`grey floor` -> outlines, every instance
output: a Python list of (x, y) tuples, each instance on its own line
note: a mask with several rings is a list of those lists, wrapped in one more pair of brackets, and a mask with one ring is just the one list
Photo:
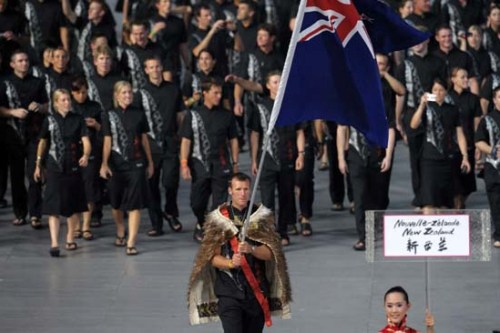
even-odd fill
[[(71, 332), (76, 333), (99, 332), (166, 332), (170, 333), (191, 332), (222, 332), (219, 323), (194, 327), (189, 326), (186, 308), (186, 285), (197, 246), (191, 239), (194, 218), (188, 208), (189, 185), (182, 181), (179, 199), (185, 231), (179, 234), (168, 233), (160, 238), (149, 238), (145, 234), (150, 224), (145, 211), (138, 244), (141, 254), (136, 257), (126, 257), (123, 249), (113, 247), (114, 227), (107, 209), (103, 227), (94, 230), (97, 237), (93, 242), (79, 241), (79, 249), (60, 258), (50, 258), (48, 254), (49, 242), (48, 228), (36, 232), (30, 226), (14, 227), (9, 223), (13, 217), (9, 209), (0, 210), (0, 332)], [(367, 263), (363, 253), (354, 252), (351, 247), (356, 238), (353, 216), (346, 211), (332, 213), (327, 188), (327, 172), (317, 172), (315, 210), (313, 221), (314, 235), (309, 238), (295, 236), (286, 251), (294, 295), (292, 320), (275, 319), (270, 332), (375, 332), (385, 324), (382, 302), (384, 290), (394, 285), (402, 285), (408, 289), (413, 306), (408, 320), (412, 326), (423, 329), (425, 299), (424, 266), (420, 263)], [(493, 249), (491, 262), (455, 263), (432, 263), (430, 269), (431, 304), (436, 320), (436, 332), (490, 333), (494, 329), (500, 329), (500, 250)], [(391, 209), (409, 209), (410, 193), (408, 155), (405, 146), (398, 146), (391, 188)], [(469, 208), (486, 208), (486, 200), (483, 183), (479, 181), (480, 191), (472, 195), (468, 203)], [(248, 170), (248, 161), (245, 157), (242, 167)]]

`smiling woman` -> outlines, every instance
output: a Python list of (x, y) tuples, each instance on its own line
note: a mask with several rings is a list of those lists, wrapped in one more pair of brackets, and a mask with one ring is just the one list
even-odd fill
[[(384, 296), (384, 307), (387, 319), (387, 326), (378, 332), (381, 333), (417, 333), (420, 332), (407, 326), (406, 327), (407, 314), (411, 306), (408, 295), (405, 289), (399, 286), (396, 286), (389, 289)], [(431, 313), (426, 309), (426, 333), (434, 333), (434, 319)]]

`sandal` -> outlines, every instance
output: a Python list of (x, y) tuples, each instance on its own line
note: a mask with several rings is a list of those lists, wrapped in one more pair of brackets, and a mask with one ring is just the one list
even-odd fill
[(287, 231), (288, 235), (298, 235), (299, 233), (299, 232), (295, 223), (293, 224), (289, 224), (287, 227)]
[(78, 247), (77, 243), (75, 242), (67, 242), (65, 247), (67, 251), (73, 251), (77, 249)]
[(42, 224), (40, 218), (36, 217), (31, 217), (30, 223), (32, 228), (37, 230), (42, 228)]
[(172, 231), (177, 232), (183, 231), (182, 230), (183, 227), (182, 224), (177, 218), (177, 217), (169, 215), (165, 213), (163, 215), (164, 218), (168, 223)]
[(310, 221), (306, 219), (303, 219), (300, 224), (301, 230), (301, 235), (305, 237), (308, 237), (312, 235), (312, 229)]
[(147, 232), (147, 235), (151, 237), (155, 237), (163, 235), (165, 233), (161, 230), (152, 229)]
[(365, 243), (363, 241), (359, 241), (353, 245), (353, 249), (356, 251), (365, 251), (366, 249)]
[(60, 252), (59, 247), (51, 247), (49, 251), (51, 257), (58, 257), (60, 256)]
[(138, 255), (139, 253), (136, 248), (137, 247), (127, 247), (126, 252), (127, 255), (130, 256)]
[(15, 226), (21, 226), (26, 224), (26, 220), (23, 218), (17, 218), (11, 222)]
[(82, 235), (83, 235), (81, 230), (75, 230), (74, 233), (74, 238), (80, 239), (81, 237), (82, 239)]
[(82, 232), (82, 236), (84, 240), (89, 241), (93, 240), (94, 238), (94, 237), (91, 231), (89, 230), (85, 230)]
[(126, 240), (125, 236), (122, 237), (116, 236), (114, 243), (115, 246), (118, 247), (122, 247), (126, 246)]

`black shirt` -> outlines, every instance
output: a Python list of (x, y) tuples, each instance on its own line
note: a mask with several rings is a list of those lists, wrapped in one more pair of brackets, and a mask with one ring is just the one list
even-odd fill
[[(74, 100), (72, 102), (73, 112), (83, 117), (84, 121), (87, 118), (91, 118), (95, 119), (99, 123), (101, 123), (101, 106), (96, 102), (91, 101), (87, 98), (83, 103), (79, 103)], [(93, 128), (87, 127), (88, 131), (89, 138), (92, 148), (90, 157), (92, 158), (96, 156), (101, 157), (102, 153), (101, 141), (97, 131)]]
[(465, 52), (460, 50), (454, 46), (447, 54), (440, 49), (435, 50), (434, 54), (445, 62), (447, 69), (449, 75), (454, 67), (458, 67), (467, 70), (469, 78), (477, 77), (476, 71), (473, 65), (473, 60), (471, 56)]
[(155, 56), (161, 60), (164, 68), (165, 68), (165, 62), (166, 58), (165, 53), (161, 47), (156, 43), (152, 42), (148, 42), (144, 48), (134, 44), (129, 46), (125, 47), (121, 61), (122, 67), (131, 79), (135, 90), (143, 87), (147, 80), (147, 76), (144, 70), (144, 61), (150, 57)]
[(467, 49), (467, 53), (472, 57), (474, 66), (477, 72), (479, 84), (481, 84), (481, 81), (489, 75), (492, 71), (491, 64), (491, 60), (489, 55), (487, 51), (482, 47), (478, 50), (472, 49)]
[(238, 21), (236, 26), (237, 30), (237, 32), (239, 35), (241, 39), (245, 51), (251, 52), (255, 50), (257, 47), (257, 43), (256, 45), (257, 37), (258, 25), (254, 20), (248, 27), (244, 27), (242, 23)]
[[(151, 143), (157, 142), (151, 145), (151, 150), (153, 154), (157, 153), (161, 153), (159, 141), (164, 152), (174, 152), (178, 150), (177, 146), (173, 146), (174, 142), (172, 140), (177, 134), (178, 129), (177, 122), (177, 117), (178, 113), (183, 111), (183, 103), (181, 94), (178, 86), (170, 82), (164, 81), (158, 86), (148, 81), (143, 89), (147, 93), (143, 94), (140, 90), (137, 94), (137, 98), (134, 98), (134, 104), (138, 105), (145, 110), (146, 116), (150, 130), (155, 134), (155, 140), (150, 140)], [(148, 93), (152, 100), (161, 119), (161, 124), (155, 120), (155, 116), (147, 112), (155, 112), (147, 109), (143, 105), (144, 101), (144, 97), (148, 97)]]
[[(490, 144), (490, 133), (486, 125), (486, 121), (483, 117), (480, 122), (476, 131), (475, 136), (475, 142), (485, 141), (489, 146)], [(500, 129), (500, 111), (498, 110), (494, 110), (487, 115), (492, 118)]]
[[(226, 30), (220, 30), (214, 34), (209, 43), (207, 49), (211, 51), (215, 58), (216, 62), (214, 70), (218, 75), (223, 76), (227, 75), (228, 71), (227, 65), (228, 61), (226, 49), (230, 44), (230, 38)], [(199, 44), (200, 44), (207, 35), (210, 29), (203, 30), (196, 28), (191, 35), (189, 43), (189, 47), (191, 51)]]
[[(273, 138), (271, 136), (270, 148), (278, 155), (273, 157), (278, 159), (278, 161), (273, 159), (274, 163), (278, 162), (281, 166), (289, 168), (294, 168), (298, 153), (297, 148), (297, 130), (301, 129), (301, 125), (299, 124), (275, 127), (273, 130), (277, 135), (277, 142), (273, 142)], [(257, 107), (249, 116), (248, 128), (251, 130), (260, 134), (259, 152), (261, 153), (262, 141), (265, 134), (262, 125), (262, 115), (259, 109), (267, 113), (266, 118), (271, 114), (274, 102), (269, 96), (258, 101), (258, 105), (260, 104), (261, 108)]]
[(456, 127), (461, 126), (458, 108), (450, 104), (444, 103), (440, 106), (434, 102), (427, 103), (432, 106), (436, 110), (437, 118), (432, 122), (440, 121), (443, 132), (441, 139), (438, 138), (437, 133), (433, 130), (429, 131), (437, 138), (435, 142), (443, 148), (441, 153), (434, 145), (429, 142), (429, 132), (427, 132), (428, 123), (425, 110), (422, 116), (422, 124), (427, 134), (423, 145), (422, 158), (432, 160), (437, 160), (450, 159), (458, 153), (458, 145), (456, 139)]
[[(205, 105), (200, 106), (196, 111), (200, 116), (204, 125), (209, 142), (210, 152), (209, 160), (220, 160), (221, 164), (229, 164), (228, 141), (237, 138), (237, 131), (236, 122), (233, 113), (220, 107), (216, 106), (209, 110)], [(193, 141), (192, 112), (188, 112), (185, 117), (180, 131), (180, 136)]]
[(102, 130), (103, 136), (111, 136), (112, 140), (112, 148), (109, 161), (112, 169), (120, 171), (126, 171), (135, 168), (146, 168), (146, 158), (142, 145), (142, 134), (147, 133), (149, 130), (145, 114), (141, 109), (130, 106), (126, 109), (116, 108), (103, 113), (102, 118)]
[[(90, 98), (97, 102), (100, 102), (103, 109), (103, 111), (110, 110), (113, 106), (113, 96), (114, 86), (116, 82), (123, 80), (122, 76), (113, 73), (109, 73), (104, 76), (97, 74), (89, 78), (89, 98)], [(95, 85), (96, 91), (93, 90)]]
[[(36, 102), (40, 104), (44, 104), (48, 102), (48, 98), (45, 89), (44, 80), (35, 77), (30, 74), (26, 75), (24, 78), (20, 78), (14, 74), (12, 74), (5, 79), (10, 82), (14, 87), (17, 93), (19, 99), (20, 105), (15, 107), (20, 107), (28, 110), (28, 106), (33, 102)], [(24, 134), (26, 141), (38, 140), (39, 134), (45, 115), (39, 112), (30, 111), (24, 121)], [(4, 101), (3, 104), (10, 108), (6, 92), (5, 82), (0, 91), (0, 95), (4, 95), (0, 99)], [(22, 122), (18, 119), (14, 117), (14, 121), (18, 125)]]
[[(277, 70), (282, 71), (284, 64), (284, 60), (281, 54), (274, 49), (268, 53), (264, 53), (260, 48), (256, 48), (253, 53), (256, 57), (259, 63), (262, 80), (266, 80), (265, 79), (268, 73), (272, 71)], [(263, 83), (265, 82), (260, 82)]]
[(463, 91), (460, 95), (453, 89), (448, 92), (450, 96), (458, 107), (460, 114), (460, 119), (462, 126), (467, 142), (467, 146), (469, 150), (474, 149), (474, 119), (482, 116), (481, 106), (480, 105), (479, 98), (475, 95), (468, 91)]
[(47, 74), (53, 83), (55, 85), (50, 87), (55, 90), (56, 89), (66, 89), (68, 92), (71, 91), (72, 86), (72, 82), (74, 79), (73, 74), (72, 76), (68, 70), (67, 70), (60, 73), (57, 72), (51, 68), (47, 70)]
[(166, 19), (156, 14), (152, 20), (154, 24), (158, 22), (165, 22), (166, 27), (157, 33), (157, 41), (166, 53), (166, 58), (165, 63), (171, 64), (172, 70), (175, 71), (180, 67), (179, 58), (180, 55), (179, 50), (179, 46), (188, 41), (187, 32), (183, 20), (170, 14)]
[(488, 112), (492, 111), (493, 109), (493, 91), (496, 87), (500, 86), (500, 75), (492, 73), (486, 79), (486, 80), (482, 86), (480, 92), (480, 98), (485, 99), (490, 102)]
[(5, 31), (10, 31), (14, 33), (14, 35), (18, 36), (24, 33), (25, 26), (26, 22), (24, 17), (16, 11), (10, 9), (6, 9), (6, 10), (0, 13), (0, 33), (7, 32)]
[(82, 147), (81, 138), (88, 135), (87, 129), (83, 117), (73, 112), (68, 112), (64, 117), (56, 111), (45, 119), (40, 134), (40, 139), (48, 139), (48, 145), (46, 165), (47, 170), (65, 173), (79, 172), (79, 160), (82, 155)]
[[(41, 34), (41, 40), (35, 40), (35, 45), (37, 49), (42, 50), (44, 45), (50, 44), (55, 45), (61, 45), (60, 28), (67, 26), (67, 21), (63, 14), (61, 4), (56, 0), (46, 0), (42, 2), (37, 0), (28, 0), (27, 2), (33, 5), (38, 21)], [(29, 25), (34, 24), (34, 20), (29, 20)]]

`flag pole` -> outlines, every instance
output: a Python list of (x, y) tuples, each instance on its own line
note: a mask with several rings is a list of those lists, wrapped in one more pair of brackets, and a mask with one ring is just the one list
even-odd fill
[(269, 122), (267, 132), (265, 133), (261, 155), (261, 158), (259, 162), (257, 174), (255, 179), (248, 210), (247, 211), (242, 229), (239, 236), (240, 241), (244, 241), (246, 237), (248, 226), (250, 222), (250, 218), (255, 200), (258, 185), (260, 181), (261, 173), (268, 145), (270, 140), (270, 136), (274, 128), (276, 122), (278, 118), (282, 103), (294, 55), (302, 24), (306, 2), (308, 0), (301, 0), (296, 18), (295, 25), (290, 42), (286, 59), (281, 77), (277, 95), (274, 103)]

